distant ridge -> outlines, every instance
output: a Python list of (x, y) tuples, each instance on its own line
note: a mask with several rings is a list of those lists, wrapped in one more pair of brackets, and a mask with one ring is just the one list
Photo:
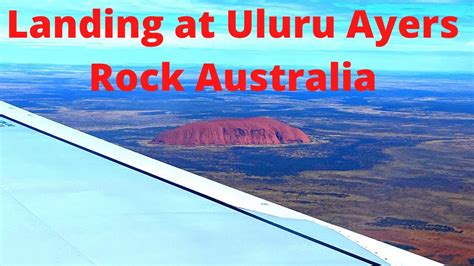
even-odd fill
[(312, 141), (304, 132), (297, 128), (288, 125), (275, 119), (267, 117), (253, 117), (255, 118), (232, 119), (224, 119), (189, 123), (178, 128), (166, 131), (161, 133), (149, 142), (152, 144), (159, 144), (189, 146), (199, 146), (216, 145), (220, 146), (237, 145), (272, 145), (296, 143), (308, 143)]

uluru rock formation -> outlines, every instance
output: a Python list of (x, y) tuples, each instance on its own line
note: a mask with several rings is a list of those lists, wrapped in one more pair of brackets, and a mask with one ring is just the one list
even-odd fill
[(233, 119), (226, 119), (206, 121), (190, 123), (174, 129), (160, 133), (149, 143), (154, 144), (160, 144), (190, 146), (221, 145), (273, 145), (295, 143), (307, 143), (311, 142), (310, 138), (301, 130), (274, 119), (267, 117), (254, 117), (256, 118)]

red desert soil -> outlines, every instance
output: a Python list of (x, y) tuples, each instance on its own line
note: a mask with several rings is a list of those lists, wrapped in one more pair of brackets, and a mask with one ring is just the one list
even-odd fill
[(221, 145), (273, 145), (295, 143), (307, 143), (311, 142), (310, 138), (301, 130), (274, 119), (267, 117), (254, 117), (256, 118), (232, 119), (227, 119), (196, 122), (184, 125), (175, 129), (163, 132), (154, 138), (150, 143), (153, 144), (160, 144), (190, 146)]
[(412, 230), (394, 229), (374, 230), (368, 229), (359, 231), (366, 235), (382, 241), (388, 241), (394, 243), (401, 243), (414, 246), (417, 250), (411, 250), (411, 252), (430, 258), (436, 261), (445, 263), (452, 266), (463, 265), (473, 265), (468, 262), (474, 257), (473, 252), (474, 240), (472, 240), (474, 226), (470, 225), (461, 226), (463, 233), (448, 233), (425, 231)]

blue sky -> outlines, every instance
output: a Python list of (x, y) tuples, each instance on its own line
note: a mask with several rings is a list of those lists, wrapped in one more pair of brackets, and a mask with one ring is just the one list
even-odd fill
[[(95, 62), (100, 62), (119, 65), (157, 65), (162, 61), (170, 61), (174, 64), (200, 64), (204, 62), (213, 62), (223, 65), (248, 66), (273, 65), (277, 64), (319, 68), (326, 68), (330, 61), (351, 60), (354, 68), (370, 68), (377, 70), (416, 71), (473, 72), (474, 28), (474, 9), (471, 1), (435, 0), (403, 1), (334, 1), (330, 3), (323, 1), (284, 1), (280, 0), (234, 1), (175, 1), (123, 0), (109, 1), (105, 0), (93, 1), (70, 1), (50, 0), (46, 1), (24, 0), (2, 2), (0, 17), (0, 63), (59, 64), (75, 64), (88, 65)], [(45, 15), (51, 18), (56, 15), (71, 15), (78, 17), (90, 15), (92, 8), (113, 7), (115, 15), (133, 15), (141, 18), (146, 16), (157, 15), (165, 17), (161, 31), (166, 36), (162, 46), (153, 48), (142, 47), (139, 40), (99, 39), (51, 40), (17, 39), (13, 40), (8, 38), (8, 10), (18, 10), (20, 27), (24, 29), (31, 25), (31, 17), (37, 15)], [(317, 40), (307, 33), (308, 38), (284, 40), (267, 38), (263, 40), (254, 38), (238, 40), (229, 37), (226, 30), (226, 13), (228, 9), (254, 9), (264, 7), (267, 13), (273, 15), (302, 15), (336, 16), (336, 38), (329, 40)], [(357, 9), (366, 9), (369, 16), (381, 15), (387, 17), (391, 15), (402, 16), (458, 16), (459, 35), (454, 39), (441, 39), (435, 30), (433, 39), (404, 39), (395, 34), (386, 47), (375, 48), (374, 41), (361, 38), (350, 40), (344, 38), (353, 12)], [(178, 40), (173, 35), (174, 27), (178, 24), (176, 18), (182, 15), (192, 15), (197, 18), (203, 11), (208, 11), (217, 18), (211, 28), (216, 31), (216, 39)]]

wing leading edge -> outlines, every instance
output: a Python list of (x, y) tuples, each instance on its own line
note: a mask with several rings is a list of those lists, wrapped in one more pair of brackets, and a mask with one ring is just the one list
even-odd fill
[[(171, 166), (88, 135), (4, 103), (0, 103), (1, 168), (2, 228), (1, 263), (13, 263), (24, 262), (100, 264), (118, 263), (205, 264), (296, 264), (331, 265), (440, 265), (435, 262), (336, 226), (332, 225)], [(31, 255), (26, 257), (24, 247), (29, 247)]]

